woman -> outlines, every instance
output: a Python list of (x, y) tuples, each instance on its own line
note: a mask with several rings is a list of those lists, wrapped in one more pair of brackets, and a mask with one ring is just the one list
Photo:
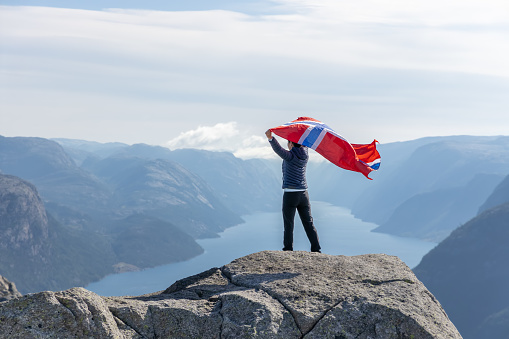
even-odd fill
[(311, 252), (320, 252), (320, 246), (316, 228), (314, 227), (306, 181), (306, 168), (308, 160), (308, 152), (307, 148), (299, 144), (288, 141), (288, 150), (283, 149), (276, 139), (272, 135), (272, 131), (268, 130), (265, 133), (275, 153), (283, 159), (282, 169), (283, 175), (283, 183), (282, 187), (284, 191), (282, 209), (284, 225), (284, 246), (283, 251), (293, 251), (293, 235), (295, 211), (297, 210), (308, 238), (311, 245)]

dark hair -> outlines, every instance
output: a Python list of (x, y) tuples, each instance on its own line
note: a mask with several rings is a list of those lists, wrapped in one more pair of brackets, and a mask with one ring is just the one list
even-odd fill
[(290, 142), (294, 145), (293, 146), (298, 148), (302, 147), (302, 145), (294, 142), (288, 141)]

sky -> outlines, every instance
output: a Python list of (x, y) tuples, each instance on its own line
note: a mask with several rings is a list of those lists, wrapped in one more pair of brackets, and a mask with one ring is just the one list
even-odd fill
[(188, 147), (230, 151), (243, 158), (266, 156), (270, 153), (264, 134), (265, 130), (306, 115), (324, 122), (352, 143), (368, 143), (375, 139), (383, 143), (410, 140), (428, 136), (461, 135), (509, 135), (509, 2), (496, 0), (413, 1), (409, 0), (324, 0), (130, 1), (126, 0), (78, 1), (0, 1), (0, 135), (79, 139), (102, 142), (143, 143), (178, 148)]

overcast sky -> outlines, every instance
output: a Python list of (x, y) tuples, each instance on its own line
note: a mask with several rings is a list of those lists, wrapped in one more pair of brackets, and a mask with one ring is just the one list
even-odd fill
[(302, 116), (310, 116), (326, 123), (352, 143), (369, 143), (375, 138), (383, 143), (440, 135), (509, 135), (509, 2), (492, 0), (393, 0), (377, 1), (373, 0), (181, 1), (6, 1), (0, 0), (0, 135), (82, 139), (103, 142), (113, 141), (182, 147), (231, 150), (244, 157), (266, 151), (265, 130)]

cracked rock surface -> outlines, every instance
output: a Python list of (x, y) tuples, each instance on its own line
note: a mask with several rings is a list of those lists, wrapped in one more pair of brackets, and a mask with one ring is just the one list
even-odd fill
[(101, 297), (83, 288), (76, 288), (59, 292), (44, 292), (28, 295), (0, 303), (0, 338), (7, 338), (267, 338), (462, 338), (439, 303), (401, 260), (393, 256), (374, 254), (349, 257), (303, 252), (264, 251), (240, 258), (220, 268), (214, 268), (194, 276), (177, 281), (164, 291), (136, 297)]

